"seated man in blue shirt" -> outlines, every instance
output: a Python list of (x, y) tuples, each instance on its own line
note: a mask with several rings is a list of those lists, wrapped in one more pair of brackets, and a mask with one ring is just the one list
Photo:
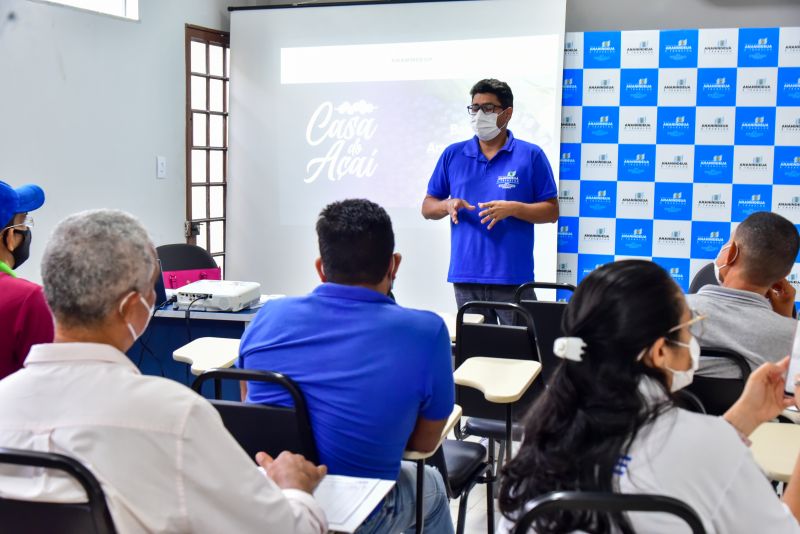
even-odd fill
[[(443, 321), (434, 313), (403, 308), (388, 297), (402, 257), (394, 251), (394, 236), (390, 218), (383, 208), (367, 200), (347, 200), (328, 205), (321, 213), (316, 226), (321, 257), (315, 263), (322, 284), (307, 296), (268, 301), (241, 338), (239, 368), (278, 371), (295, 380), (306, 397), (321, 463), (327, 465), (328, 473), (395, 480), (397, 484), (359, 530), (359, 534), (403, 532), (415, 526), (415, 464), (401, 461), (404, 450), (433, 451), (455, 402), (449, 335)], [(425, 532), (450, 533), (454, 532), (443, 481), (437, 470), (426, 467), (424, 486)], [(270, 384), (250, 383), (243, 387), (243, 397), (251, 403), (290, 404), (289, 394)]]

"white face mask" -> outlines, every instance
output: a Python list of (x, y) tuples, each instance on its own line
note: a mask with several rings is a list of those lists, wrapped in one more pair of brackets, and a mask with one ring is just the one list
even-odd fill
[(471, 117), (471, 125), (473, 130), (478, 138), (483, 141), (489, 141), (495, 138), (500, 134), (501, 130), (497, 125), (498, 113), (485, 113), (482, 109), (476, 114)]
[(686, 370), (675, 370), (669, 367), (665, 367), (672, 373), (672, 380), (670, 390), (673, 393), (686, 387), (692, 383), (694, 373), (698, 368), (701, 349), (696, 337), (692, 336), (688, 344), (677, 341), (670, 341), (670, 343), (689, 349), (691, 360), (691, 367)]
[(717, 260), (720, 254), (725, 250), (731, 247), (729, 243), (728, 245), (723, 246), (714, 262), (714, 269), (715, 277), (719, 285), (722, 285), (722, 280), (720, 276), (720, 270), (725, 267), (729, 266), (738, 256), (738, 247), (736, 253), (733, 260), (729, 263), (727, 263), (721, 266), (717, 265)]
[(137, 340), (146, 330), (154, 311), (155, 307), (154, 305), (148, 305), (145, 299), (141, 295), (137, 293), (132, 292), (126, 296), (120, 304), (119, 309), (120, 314), (122, 314), (122, 309), (125, 303), (130, 296), (134, 294), (137, 294), (138, 298), (141, 303), (148, 311), (148, 317), (144, 327), (141, 332), (137, 334), (132, 324), (126, 321), (126, 325), (132, 337), (134, 344)]

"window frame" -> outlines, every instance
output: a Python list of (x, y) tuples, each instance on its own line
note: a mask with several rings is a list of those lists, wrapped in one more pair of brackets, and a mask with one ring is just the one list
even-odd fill
[[(215, 259), (222, 258), (224, 274), (226, 253), (228, 162), (229, 100), (230, 69), (229, 60), (230, 33), (222, 31), (186, 24), (185, 35), (186, 130), (185, 221), (185, 235), (187, 243), (197, 245), (197, 237), (194, 232), (200, 224), (204, 226), (199, 230), (205, 234), (205, 248)], [(205, 105), (202, 109), (192, 107), (192, 77), (202, 77), (205, 81)], [(192, 42), (202, 43), (205, 47), (205, 73), (192, 72)], [(205, 155), (205, 181), (193, 181), (192, 163), (193, 151), (202, 150)], [(222, 76), (210, 74), (210, 46), (222, 46)], [(211, 111), (211, 80), (222, 80), (222, 111)], [(203, 189), (205, 198), (205, 217), (192, 218), (193, 192), (197, 189)], [(203, 114), (205, 122), (205, 145), (194, 145), (194, 114)], [(222, 116), (222, 141), (220, 146), (211, 146), (211, 116)], [(211, 181), (211, 152), (220, 152), (222, 156), (222, 172), (221, 181)], [(211, 192), (215, 189), (222, 189), (222, 215), (217, 217), (211, 217)], [(222, 247), (218, 250), (211, 248), (211, 229), (212, 223), (222, 223)]]

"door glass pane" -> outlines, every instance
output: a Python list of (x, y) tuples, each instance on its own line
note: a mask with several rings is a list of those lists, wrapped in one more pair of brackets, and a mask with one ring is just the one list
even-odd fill
[(199, 182), (206, 182), (206, 150), (192, 150), (192, 163), (191, 172), (192, 182), (198, 183)]
[(224, 197), (223, 193), (224, 191), (222, 186), (210, 187), (210, 218), (220, 218), (224, 216)]
[(210, 222), (210, 246), (209, 251), (213, 253), (218, 252), (224, 252), (224, 224), (222, 221)]
[(210, 85), (209, 90), (209, 110), (214, 111), (223, 111), (223, 96), (222, 92), (223, 88), (223, 81), (212, 79), (208, 81)]
[(198, 76), (191, 76), (191, 105), (192, 109), (197, 109), (206, 110), (206, 79)]
[(217, 265), (221, 270), (222, 279), (224, 280), (225, 278), (225, 256), (214, 256), (214, 258), (213, 258), (217, 264)]
[(209, 151), (210, 163), (210, 182), (215, 183), (223, 182), (223, 151)]
[(209, 45), (209, 74), (217, 76), (223, 76), (223, 49), (221, 46), (213, 45)]
[(218, 115), (211, 115), (210, 118), (210, 142), (209, 146), (219, 147), (223, 147), (223, 117)]
[(226, 47), (225, 51), (226, 57), (226, 63), (225, 61), (226, 67), (226, 71), (225, 76), (228, 77), (230, 76), (230, 49)]
[(198, 219), (207, 218), (206, 193), (207, 187), (192, 187), (192, 219)]
[(206, 127), (207, 117), (205, 114), (197, 113), (193, 113), (193, 146), (206, 146)]
[(192, 72), (202, 73), (206, 74), (206, 45), (203, 43), (191, 41), (190, 54), (191, 59), (190, 62)]
[(207, 250), (208, 249), (207, 242), (207, 223), (201, 223), (198, 225), (200, 234), (196, 236), (196, 245)]

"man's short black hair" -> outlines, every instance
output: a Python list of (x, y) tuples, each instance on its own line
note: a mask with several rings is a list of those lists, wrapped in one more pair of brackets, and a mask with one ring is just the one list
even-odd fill
[(346, 284), (377, 284), (386, 276), (394, 249), (394, 236), (390, 217), (382, 207), (366, 199), (350, 199), (330, 204), (323, 209), (316, 224), (320, 254), (325, 275), (330, 282)]
[(470, 92), (471, 97), (473, 97), (477, 94), (482, 93), (487, 93), (494, 94), (498, 99), (503, 108), (513, 107), (513, 94), (508, 84), (496, 79), (484, 79), (477, 82), (472, 88)]
[(737, 228), (734, 235), (734, 242), (740, 245), (740, 255), (744, 263), (745, 276), (749, 282), (761, 286), (771, 285), (787, 276), (795, 262), (800, 244), (800, 236), (795, 226), (787, 219), (777, 214), (769, 212), (755, 212), (746, 218)]

